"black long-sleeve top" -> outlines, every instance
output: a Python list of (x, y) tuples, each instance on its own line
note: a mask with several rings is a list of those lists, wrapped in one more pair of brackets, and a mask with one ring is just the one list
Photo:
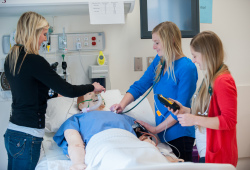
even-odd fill
[(64, 96), (69, 97), (76, 97), (81, 96), (85, 94), (94, 90), (94, 86), (90, 84), (88, 85), (72, 85), (66, 82), (51, 68), (49, 63), (42, 57), (40, 55), (28, 54), (25, 59), (21, 67), (19, 74), (17, 74), (25, 53), (26, 52), (22, 49), (18, 58), (16, 67), (15, 76), (10, 72), (9, 65), (9, 61), (7, 57), (4, 66), (6, 77), (10, 85), (12, 94), (12, 113), (10, 118), (10, 122), (20, 126), (24, 126), (34, 128), (38, 128), (40, 129), (45, 127), (45, 114), (47, 106), (48, 91), (50, 87), (58, 93)]

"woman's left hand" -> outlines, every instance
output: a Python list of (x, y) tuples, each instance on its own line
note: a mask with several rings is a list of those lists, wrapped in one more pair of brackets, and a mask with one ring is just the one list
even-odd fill
[(156, 131), (156, 127), (152, 126), (145, 122), (140, 120), (137, 120), (135, 121), (139, 123), (146, 128), (150, 133), (154, 134), (158, 133)]
[(191, 126), (195, 125), (196, 119), (197, 116), (190, 114), (181, 114), (177, 115), (178, 120), (182, 127), (183, 126)]

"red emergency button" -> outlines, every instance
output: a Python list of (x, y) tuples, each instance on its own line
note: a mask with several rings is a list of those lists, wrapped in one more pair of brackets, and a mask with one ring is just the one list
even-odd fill
[(96, 44), (96, 42), (92, 42), (92, 45), (95, 46)]
[(95, 39), (96, 41), (96, 37), (92, 37), (93, 42)]

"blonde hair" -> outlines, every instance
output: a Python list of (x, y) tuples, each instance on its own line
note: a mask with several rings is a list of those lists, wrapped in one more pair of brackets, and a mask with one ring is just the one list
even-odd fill
[(165, 64), (167, 69), (168, 76), (172, 75), (171, 76), (174, 81), (175, 81), (174, 67), (174, 63), (176, 55), (181, 56), (183, 56), (184, 55), (182, 50), (181, 41), (181, 32), (175, 23), (168, 21), (158, 24), (152, 31), (152, 34), (157, 33), (160, 38), (160, 40), (163, 45), (164, 52), (164, 56), (162, 56), (160, 61), (157, 67), (156, 71), (155, 82), (161, 71), (161, 67), (166, 67), (162, 65), (165, 60)]
[[(226, 72), (230, 73), (227, 66), (223, 63), (224, 59), (224, 52), (223, 45), (220, 39), (214, 32), (210, 31), (205, 31), (196, 35), (191, 41), (190, 45), (193, 50), (197, 52), (201, 53), (203, 66), (204, 66), (205, 73), (203, 81), (199, 89), (197, 96), (193, 98), (192, 105), (192, 114), (198, 115), (198, 112), (204, 113), (209, 106), (209, 101), (210, 95), (208, 91), (209, 86), (213, 87), (214, 79), (215, 81), (216, 77)], [(205, 116), (207, 115), (203, 115), (201, 116)]]
[(11, 48), (9, 53), (6, 59), (10, 60), (9, 61), (9, 65), (10, 71), (11, 72), (15, 75), (17, 61), (21, 50), (23, 47), (26, 53), (24, 57), (20, 66), (17, 74), (19, 73), (23, 62), (27, 55), (28, 54), (39, 54), (39, 38), (43, 30), (43, 29), (47, 29), (49, 28), (49, 24), (44, 17), (34, 12), (27, 12), (23, 14), (22, 14), (17, 24), (16, 34), (15, 39), (17, 45), (15, 45)]

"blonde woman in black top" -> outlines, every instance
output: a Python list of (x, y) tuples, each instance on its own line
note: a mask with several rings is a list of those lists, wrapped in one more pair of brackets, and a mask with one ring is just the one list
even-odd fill
[(57, 74), (53, 70), (45, 59), (39, 55), (39, 49), (43, 41), (47, 40), (46, 36), (49, 26), (49, 24), (44, 17), (34, 12), (25, 12), (20, 18), (17, 25), (16, 35), (15, 39), (17, 44), (12, 47), (6, 58), (4, 67), (6, 76), (11, 88), (12, 96), (12, 110), (9, 125), (4, 136), (5, 138), (5, 145), (8, 155), (8, 169), (27, 169), (34, 169), (39, 159), (41, 143), (43, 139), (45, 124), (45, 114), (47, 106), (48, 90), (51, 88), (60, 94), (67, 97), (78, 97), (92, 91), (97, 92), (105, 91), (105, 88), (98, 83), (96, 83), (85, 85), (72, 85), (66, 82)]

